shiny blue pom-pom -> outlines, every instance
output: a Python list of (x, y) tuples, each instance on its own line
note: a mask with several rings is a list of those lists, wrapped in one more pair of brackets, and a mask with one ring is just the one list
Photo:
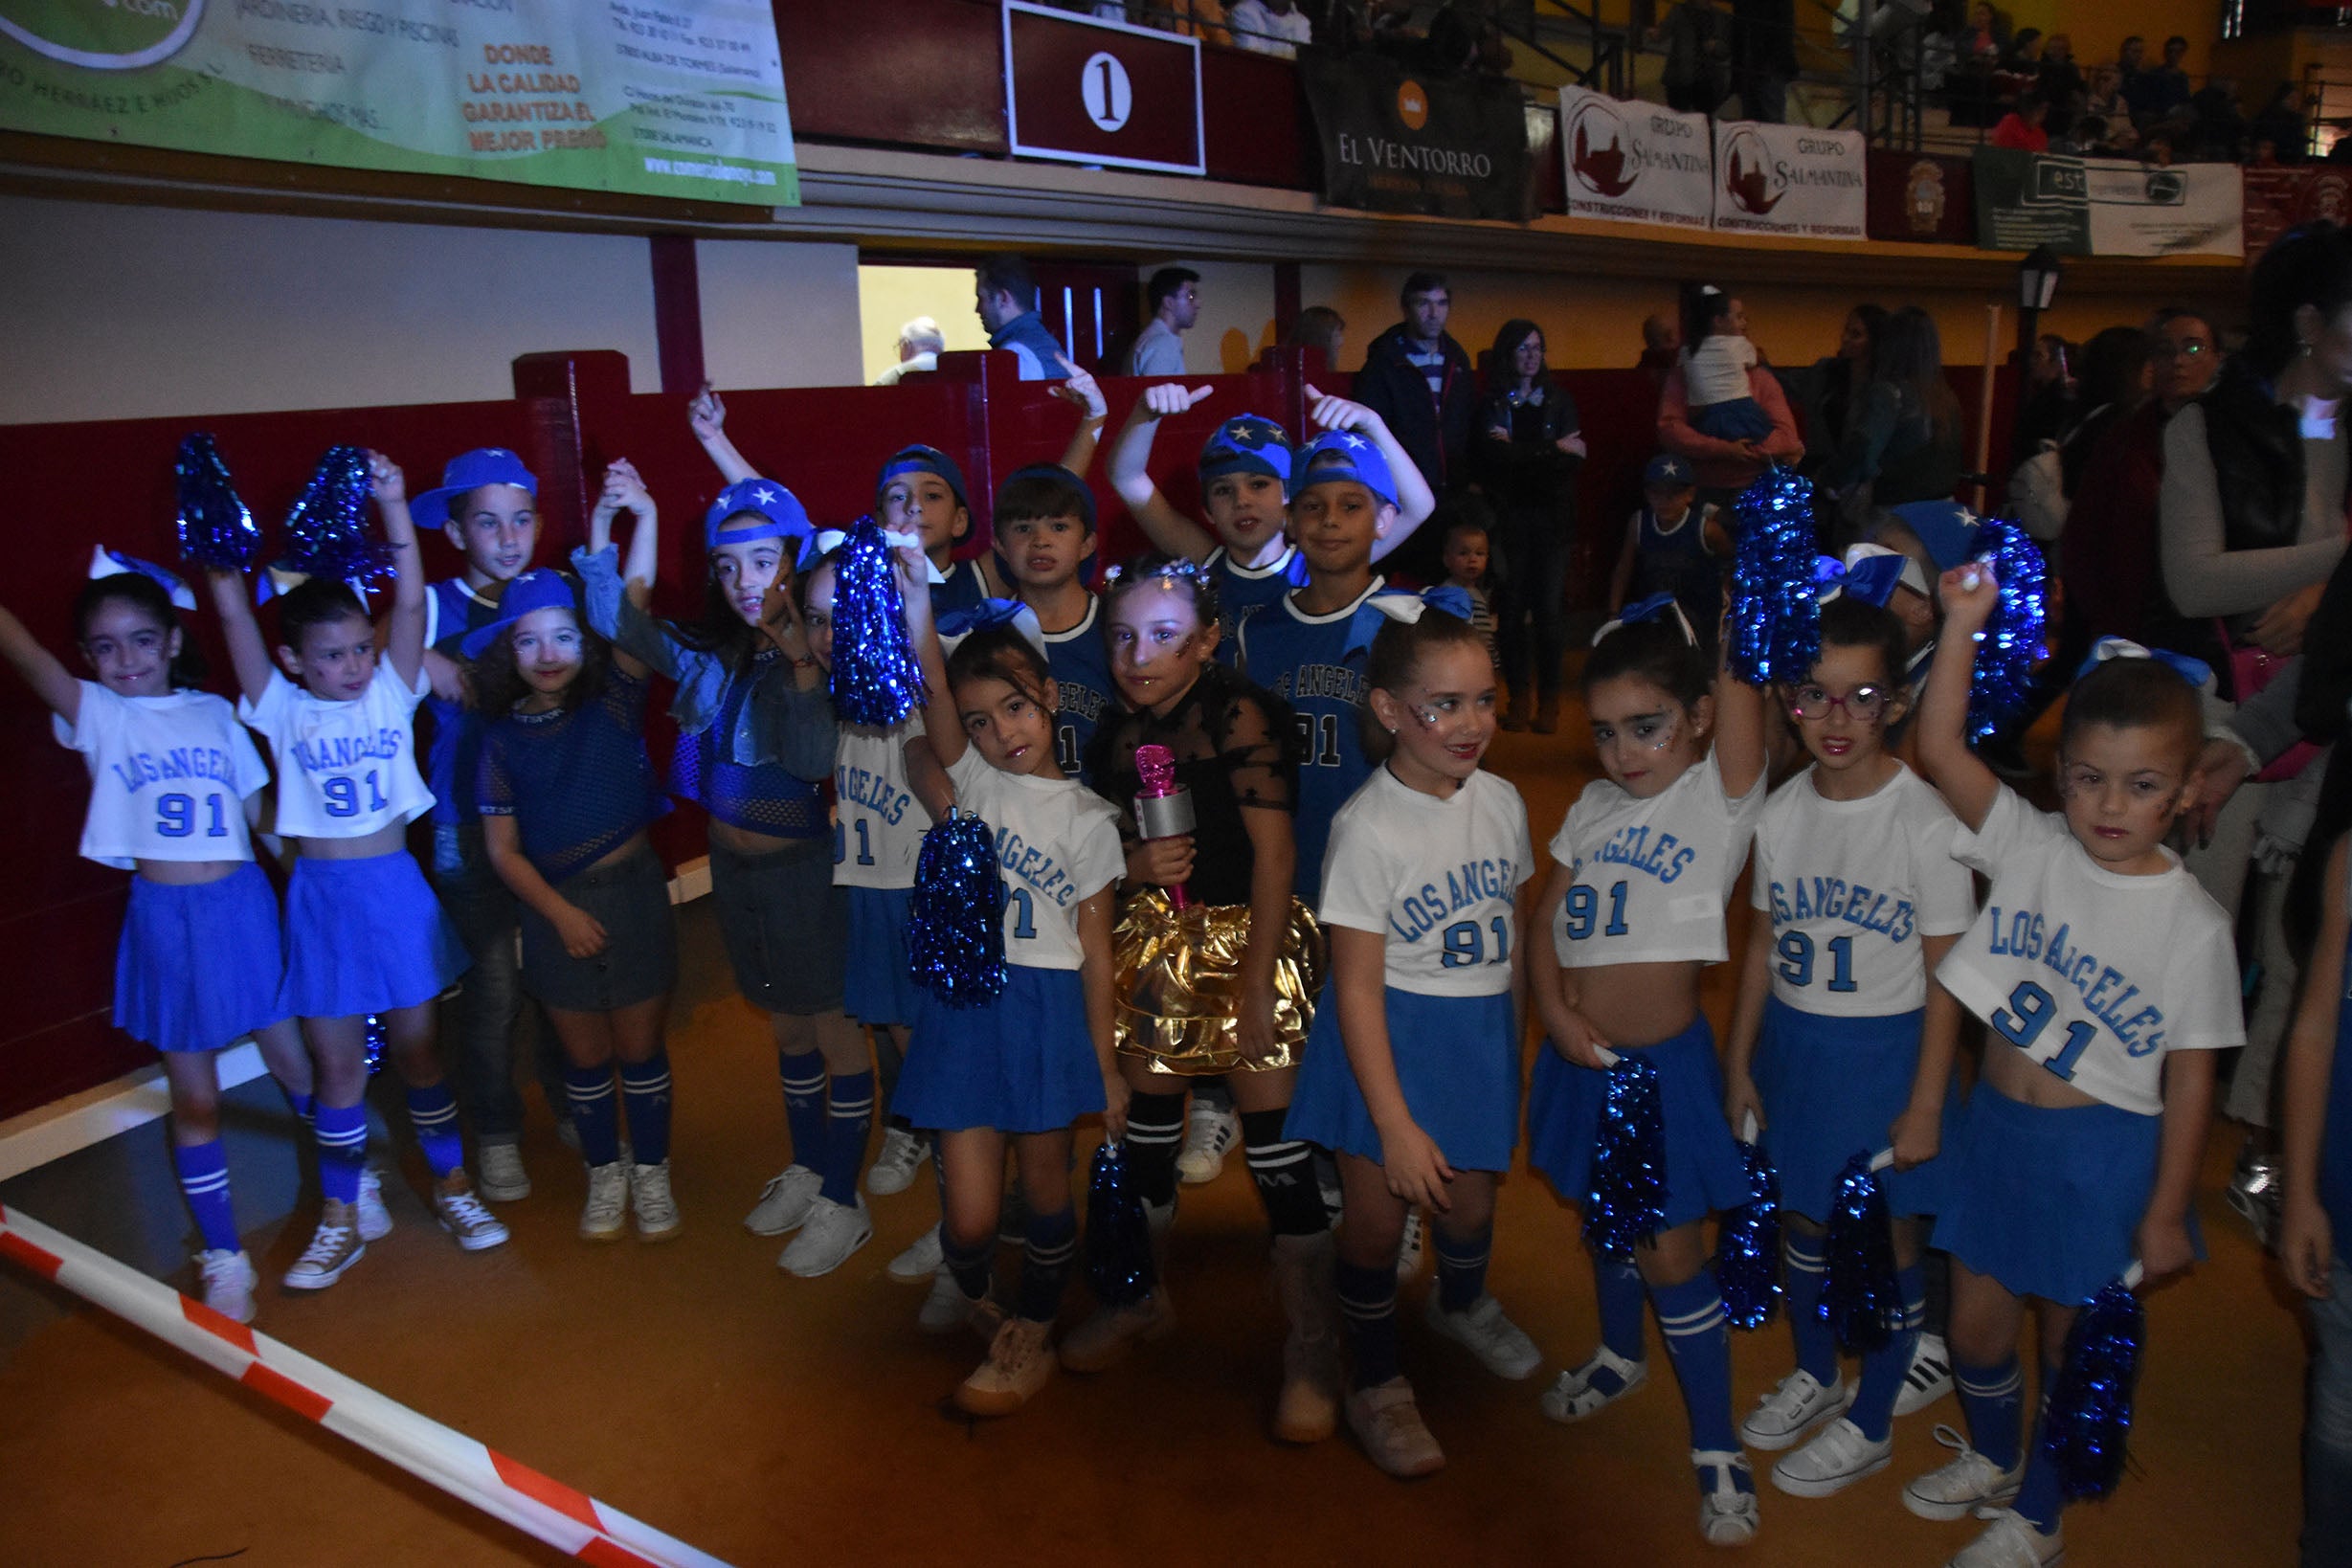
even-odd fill
[(193, 432), (183, 438), (174, 466), (177, 494), (177, 530), (183, 560), (198, 568), (249, 571), (262, 548), (262, 536), (248, 508), (238, 496), (213, 435)]
[(1814, 582), (1816, 552), (1810, 482), (1790, 470), (1776, 465), (1744, 491), (1735, 502), (1736, 527), (1731, 581), (1728, 660), (1731, 672), (1752, 684), (1802, 681), (1809, 675), (1818, 654), (1820, 612)]
[(341, 444), (325, 452), (284, 524), (289, 548), (281, 565), (308, 576), (370, 586), (392, 574), (393, 565), (392, 549), (370, 529), (367, 512), (373, 488), (366, 449)]
[(2121, 1279), (2109, 1282), (2076, 1315), (2067, 1336), (2061, 1367), (2049, 1391), (2043, 1420), (2042, 1448), (2057, 1471), (2061, 1492), (2069, 1500), (2094, 1499), (2110, 1495), (2122, 1479), (2145, 1336), (2145, 1315), (2137, 1294)]
[(1603, 1257), (1628, 1260), (1639, 1243), (1652, 1240), (1665, 1225), (1665, 1141), (1659, 1086), (1655, 1066), (1632, 1053), (1624, 1053), (1607, 1069), (1608, 1079), (1584, 1215), (1586, 1243)]
[(2036, 543), (2014, 524), (2002, 518), (1983, 522), (1976, 535), (1974, 558), (1989, 564), (1998, 584), (1998, 601), (1980, 637), (1973, 666), (1966, 732), (1972, 744), (1986, 740), (2021, 714), (2034, 685), (2033, 670), (2048, 656), (2044, 643), (2048, 592), (2046, 563)]
[(969, 1008), (992, 1002), (1001, 996), (1007, 978), (1002, 926), (1007, 895), (991, 829), (977, 816), (954, 810), (926, 832), (922, 841), (907, 930), (907, 939), (913, 979), (950, 1008)]
[(906, 630), (904, 599), (891, 549), (878, 522), (868, 515), (851, 526), (836, 559), (831, 694), (836, 714), (844, 722), (887, 728), (903, 722), (921, 706), (926, 696), (922, 667)]
[(1859, 1355), (1884, 1348), (1905, 1325), (1905, 1306), (1896, 1277), (1891, 1218), (1881, 1182), (1869, 1154), (1858, 1154), (1847, 1162), (1837, 1180), (1825, 1243), (1826, 1265), (1818, 1311), (1843, 1348)]
[(1119, 1141), (1106, 1141), (1097, 1152), (1091, 1165), (1086, 1234), (1086, 1259), (1088, 1282), (1102, 1304), (1113, 1308), (1136, 1305), (1147, 1297), (1156, 1282), (1149, 1221), (1140, 1195), (1135, 1193)]
[(1777, 1314), (1782, 1295), (1781, 1194), (1777, 1173), (1757, 1142), (1742, 1140), (1738, 1144), (1745, 1171), (1747, 1202), (1724, 1216), (1718, 1234), (1716, 1275), (1727, 1316), (1734, 1326), (1750, 1331), (1761, 1328)]
[(364, 1027), (364, 1060), (368, 1074), (371, 1077), (381, 1071), (384, 1066), (387, 1032), (380, 1016), (371, 1014), (366, 1017)]

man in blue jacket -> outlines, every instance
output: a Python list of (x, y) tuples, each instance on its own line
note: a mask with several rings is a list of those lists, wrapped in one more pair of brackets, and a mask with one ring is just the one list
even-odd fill
[(1026, 261), (1019, 256), (997, 255), (984, 258), (975, 269), (975, 310), (990, 334), (990, 347), (1011, 350), (1019, 359), (1020, 380), (1065, 379), (1067, 374), (1059, 360), (1064, 348), (1036, 313), (1037, 286)]
[[(1406, 277), (1399, 297), (1405, 318), (1374, 340), (1354, 383), (1354, 398), (1381, 416), (1441, 501), (1464, 493), (1470, 484), (1469, 449), (1479, 394), (1472, 362), (1463, 347), (1445, 330), (1450, 308), (1450, 288), (1443, 273), (1421, 271)], [(1429, 581), (1438, 581), (1437, 559), (1445, 529), (1437, 528), (1401, 546), (1392, 569)]]

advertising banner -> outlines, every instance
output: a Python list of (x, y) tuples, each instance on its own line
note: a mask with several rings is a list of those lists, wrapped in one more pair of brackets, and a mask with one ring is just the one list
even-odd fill
[(1331, 205), (1387, 212), (1526, 222), (1535, 215), (1527, 175), (1528, 154), (1523, 96), (1516, 84), (1507, 80), (1415, 74), (1382, 56), (1301, 49), (1297, 62), (1319, 135), (1324, 200)]
[(1559, 121), (1568, 213), (1573, 216), (1698, 229), (1708, 229), (1713, 210), (1713, 148), (1708, 118), (1638, 101), (1624, 101), (1579, 86), (1559, 88)]
[(1861, 133), (1774, 123), (1717, 121), (1714, 125), (1713, 223), (1714, 230), (1856, 241), (1868, 238), (1867, 144)]
[(0, 126), (29, 132), (221, 155), (767, 206), (797, 204), (796, 171), (773, 14), (767, 0), (0, 0)]
[(2323, 220), (2342, 224), (2352, 215), (2352, 173), (2341, 166), (2320, 164), (2294, 167), (2250, 168), (2243, 168), (2244, 193), (2243, 242), (2246, 260), (2251, 267), (2284, 232), (2302, 223)]
[(1868, 163), (1869, 233), (1871, 240), (1974, 245), (1976, 236), (1972, 168), (1968, 159), (1880, 148), (1870, 150)]
[(2045, 244), (2060, 254), (2147, 257), (2189, 254), (2242, 255), (2246, 198), (2241, 173), (2235, 165), (2195, 164), (2166, 168), (2121, 160), (2082, 159), (1981, 147), (1973, 157), (1980, 247), (2022, 251)]

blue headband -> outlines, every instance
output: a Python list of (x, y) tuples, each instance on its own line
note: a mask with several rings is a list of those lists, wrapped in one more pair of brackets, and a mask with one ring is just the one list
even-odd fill
[(765, 539), (785, 538), (804, 539), (814, 531), (805, 510), (788, 489), (773, 481), (756, 478), (738, 482), (724, 489), (706, 514), (706, 547), (716, 549), (723, 526), (731, 518), (751, 513), (765, 520), (750, 527), (727, 530), (728, 543), (737, 544)]
[(523, 572), (509, 582), (499, 601), (496, 618), (467, 633), (460, 641), (460, 650), (469, 661), (478, 658), (501, 636), (526, 616), (546, 608), (565, 608), (580, 614), (579, 594), (568, 575), (553, 569), (540, 569)]
[[(1385, 504), (1398, 505), (1397, 489), (1389, 464), (1378, 447), (1366, 437), (1350, 431), (1329, 431), (1294, 455), (1291, 490), (1293, 496), (1314, 485), (1333, 482), (1355, 482), (1362, 484)], [(1333, 454), (1341, 460), (1317, 467), (1317, 459)]]
[(1665, 618), (1669, 613), (1680, 629), (1687, 644), (1696, 646), (1697, 638), (1675, 595), (1670, 593), (1660, 593), (1625, 606), (1617, 617), (1604, 623), (1594, 635), (1592, 645), (1596, 647), (1610, 635), (1626, 626)]
[(1817, 556), (1814, 576), (1817, 600), (1825, 604), (1844, 594), (1884, 609), (1912, 563), (1906, 556), (1881, 547), (1855, 545), (1844, 563), (1831, 556)]
[(2214, 679), (2210, 666), (2193, 658), (2163, 649), (2151, 649), (2118, 636), (2099, 638), (2089, 656), (2075, 671), (2074, 679), (2079, 682), (2103, 663), (2115, 660), (2150, 660), (2171, 669), (2195, 688), (2203, 691)]
[(96, 547), (88, 573), (89, 579), (98, 580), (111, 575), (133, 574), (147, 577), (163, 589), (172, 605), (181, 610), (192, 612), (198, 608), (194, 594), (184, 581), (165, 568), (102, 546)]

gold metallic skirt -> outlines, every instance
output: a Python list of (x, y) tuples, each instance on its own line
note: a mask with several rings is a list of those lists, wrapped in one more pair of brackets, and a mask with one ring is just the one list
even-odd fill
[(1247, 905), (1173, 907), (1164, 889), (1151, 887), (1125, 902), (1114, 934), (1115, 1039), (1120, 1053), (1148, 1060), (1155, 1071), (1185, 1077), (1296, 1066), (1308, 1036), (1324, 971), (1325, 939), (1310, 910), (1294, 897), (1275, 972), (1274, 1047), (1264, 1059), (1245, 1058), (1235, 1039), (1243, 961), (1251, 931)]

